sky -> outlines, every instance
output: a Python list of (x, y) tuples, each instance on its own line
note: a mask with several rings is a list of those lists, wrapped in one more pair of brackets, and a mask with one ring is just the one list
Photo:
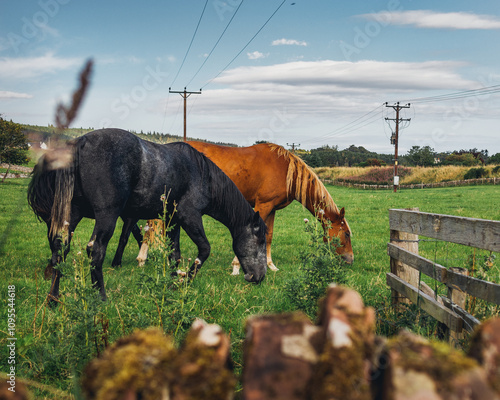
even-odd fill
[(353, 144), (380, 153), (394, 153), (390, 138), (395, 126), (395, 104), (410, 106), (401, 109), (399, 153), (404, 154), (413, 146), (429, 146), (439, 152), (475, 148), (488, 150), (490, 155), (500, 152), (499, 128), (500, 120), (500, 2), (493, 0), (466, 1), (462, 0), (367, 0), (349, 1), (315, 0), (144, 0), (140, 1), (122, 0), (1, 0), (0, 5), (0, 115), (15, 122), (47, 126), (54, 123), (55, 107), (60, 102), (68, 102), (77, 84), (77, 78), (87, 59), (93, 58), (94, 66), (89, 92), (73, 126), (88, 128), (115, 127), (135, 131), (183, 134), (183, 96), (168, 90), (198, 92), (187, 97), (187, 132), (190, 137), (248, 146), (262, 140), (309, 149), (329, 145), (344, 149)]

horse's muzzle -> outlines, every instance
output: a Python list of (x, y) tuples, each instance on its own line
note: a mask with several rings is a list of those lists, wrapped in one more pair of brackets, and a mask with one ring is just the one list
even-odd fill
[(265, 278), (265, 274), (262, 274), (262, 276), (251, 274), (248, 273), (244, 275), (245, 280), (251, 283), (253, 283), (257, 284), (261, 282)]
[(351, 254), (344, 254), (341, 256), (344, 262), (350, 265), (353, 264), (354, 258), (355, 257)]

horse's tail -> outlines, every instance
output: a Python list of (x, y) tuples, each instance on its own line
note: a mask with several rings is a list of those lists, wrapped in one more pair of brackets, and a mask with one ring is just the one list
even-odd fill
[(38, 219), (42, 219), (50, 225), (49, 235), (54, 236), (64, 228), (66, 221), (70, 221), (71, 202), (73, 195), (75, 178), (76, 156), (75, 152), (76, 146), (69, 144), (67, 148), (55, 150), (42, 156), (32, 172), (32, 178), (29, 184), (28, 191), (28, 202)]

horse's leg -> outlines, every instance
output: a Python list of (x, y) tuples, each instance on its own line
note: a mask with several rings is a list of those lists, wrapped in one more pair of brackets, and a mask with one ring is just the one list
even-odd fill
[[(59, 296), (59, 281), (62, 274), (58, 269), (54, 268), (60, 261), (65, 259), (70, 250), (70, 245), (73, 233), (81, 219), (83, 218), (78, 210), (73, 208), (71, 212), (71, 219), (68, 228), (68, 237), (64, 248), (64, 252), (62, 252), (62, 239), (60, 235), (53, 237), (48, 233), (49, 244), (52, 252), (52, 257), (50, 262), (45, 271), (45, 276), (47, 280), (50, 273), (52, 280), (49, 296), (49, 302), (53, 305)], [(50, 232), (50, 227), (48, 223), (48, 232)]]
[(169, 258), (172, 262), (172, 266), (176, 266), (179, 264), (181, 256), (180, 247), (180, 228), (179, 224), (175, 224), (171, 230), (167, 234), (168, 238), (169, 237), (172, 248), (172, 251)]
[[(171, 238), (171, 233), (168, 234), (164, 232), (163, 221), (159, 220), (147, 220), (147, 229), (145, 232), (138, 256), (136, 258), (140, 267), (144, 265), (147, 258), (150, 246), (154, 246), (157, 242), (158, 235), (166, 235)], [(169, 253), (169, 259), (171, 259), (171, 255)]]
[(275, 210), (273, 209), (269, 214), (265, 220), (264, 220), (267, 227), (266, 241), (267, 251), (267, 266), (273, 271), (278, 271), (278, 269), (274, 264), (271, 257), (271, 246), (273, 234), (273, 230), (275, 217)]
[(51, 251), (51, 258), (46, 268), (44, 273), (45, 279), (51, 278), (51, 286), (48, 297), (50, 305), (55, 305), (57, 300), (59, 296), (59, 280), (61, 275), (60, 271), (54, 268), (60, 261), (61, 257), (61, 249), (62, 249), (60, 236), (52, 236), (50, 232), (51, 229), (50, 222), (47, 222), (48, 233), (47, 233), (49, 244)]
[[(121, 264), (122, 258), (126, 244), (127, 244), (130, 234), (134, 230), (134, 226), (138, 230), (137, 224), (138, 220), (136, 219), (126, 218), (128, 219), (123, 219), (124, 222), (117, 249), (114, 258), (112, 262), (112, 267), (119, 267)], [(139, 235), (143, 236), (139, 232)]]
[(190, 239), (194, 242), (198, 249), (198, 255), (195, 261), (191, 266), (189, 272), (189, 277), (194, 279), (194, 277), (202, 266), (205, 260), (209, 257), (211, 248), (205, 233), (202, 221), (202, 215), (196, 210), (191, 210), (186, 213), (188, 215), (181, 215), (180, 211), (178, 212), (178, 216), (180, 223)]
[(137, 224), (137, 221), (136, 224), (132, 226), (132, 228), (131, 232), (138, 244), (139, 248), (141, 247), (143, 240), (143, 236), (141, 232), (141, 230)]
[(100, 294), (103, 301), (107, 298), (104, 286), (104, 282), (102, 269), (102, 265), (105, 257), (107, 245), (113, 234), (118, 216), (108, 215), (96, 215), (96, 224), (94, 230), (95, 239), (92, 247), (91, 278), (94, 287), (99, 289)]

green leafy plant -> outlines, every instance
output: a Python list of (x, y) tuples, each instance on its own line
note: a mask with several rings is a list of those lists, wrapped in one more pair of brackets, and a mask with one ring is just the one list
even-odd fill
[(184, 336), (195, 317), (192, 313), (193, 305), (196, 301), (196, 297), (192, 295), (191, 282), (188, 278), (188, 272), (190, 260), (172, 260), (176, 265), (171, 265), (170, 257), (173, 249), (172, 244), (167, 234), (173, 229), (172, 221), (176, 208), (175, 202), (171, 216), (167, 214), (168, 194), (164, 194), (160, 197), (163, 204), (163, 212), (160, 217), (164, 231), (158, 235), (158, 245), (151, 249), (149, 256), (149, 262), (152, 266), (153, 272), (142, 270), (139, 275), (138, 286), (145, 295), (154, 305), (154, 312), (157, 316), (155, 325), (160, 327), (164, 331), (171, 334), (177, 339)]
[(331, 241), (324, 241), (324, 229), (317, 221), (311, 222), (305, 219), (306, 225), (305, 230), (310, 236), (308, 247), (301, 255), (301, 265), (294, 277), (285, 283), (285, 292), (291, 303), (297, 308), (305, 312), (311, 319), (316, 316), (318, 308), (318, 300), (323, 296), (328, 285), (332, 283), (341, 284), (347, 284), (347, 269), (341, 258), (336, 252), (336, 248), (339, 244), (338, 239)]
[[(469, 276), (482, 280), (493, 282), (500, 282), (500, 269), (498, 265), (495, 265), (496, 255), (493, 253), (477, 255), (475, 250), (472, 255), (469, 256), (469, 264), (468, 266)], [(469, 312), (481, 320), (493, 316), (500, 316), (500, 306), (493, 304), (472, 296), (468, 296), (467, 301), (467, 311)]]
[(467, 171), (464, 176), (465, 181), (466, 180), (471, 179), (479, 179), (488, 176), (488, 172), (485, 168), (481, 167), (477, 168), (472, 168)]

